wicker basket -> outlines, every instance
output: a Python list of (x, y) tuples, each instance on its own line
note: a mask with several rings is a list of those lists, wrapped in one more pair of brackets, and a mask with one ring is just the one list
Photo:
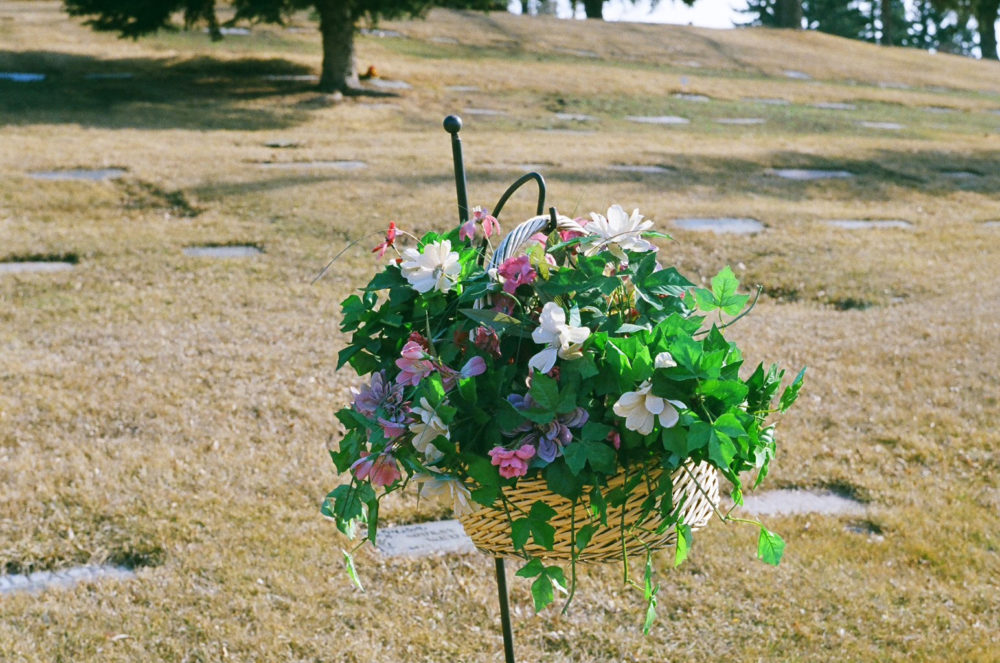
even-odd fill
[[(676, 541), (676, 533), (672, 525), (659, 535), (655, 531), (663, 521), (655, 510), (642, 521), (638, 520), (641, 513), (641, 504), (649, 494), (647, 482), (643, 481), (638, 484), (621, 508), (608, 507), (608, 527), (598, 527), (587, 546), (578, 557), (578, 561), (599, 562), (621, 560), (623, 535), (628, 555), (644, 553), (647, 546), (653, 550), (665, 548)], [(554, 509), (557, 515), (548, 521), (555, 529), (555, 545), (551, 551), (529, 541), (525, 550), (533, 556), (543, 559), (568, 560), (572, 559), (573, 535), (572, 529), (573, 515), (572, 502), (548, 490), (544, 478), (518, 480), (515, 487), (504, 492), (514, 509), (528, 512), (535, 501), (542, 501)], [(718, 504), (718, 478), (715, 469), (706, 463), (678, 468), (673, 475), (673, 504), (683, 503), (681, 510), (681, 521), (695, 529), (703, 527), (712, 515), (714, 506)], [(493, 556), (515, 556), (511, 535), (510, 521), (502, 503), (491, 507), (480, 507), (475, 511), (460, 518), (461, 523), (477, 548)], [(609, 479), (607, 491), (623, 486), (627, 478), (623, 472)], [(578, 502), (575, 515), (577, 527), (587, 518), (584, 504)], [(655, 469), (648, 473), (653, 484), (659, 480), (661, 470)], [(625, 532), (620, 528), (623, 521), (625, 525)]]

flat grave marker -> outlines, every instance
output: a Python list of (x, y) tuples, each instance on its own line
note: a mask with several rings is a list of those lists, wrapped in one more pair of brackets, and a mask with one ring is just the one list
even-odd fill
[(755, 219), (746, 217), (690, 217), (674, 219), (672, 223), (675, 227), (686, 230), (702, 232), (712, 232), (716, 234), (754, 234), (762, 231), (766, 228), (761, 222)]
[(784, 70), (782, 74), (788, 78), (799, 80), (812, 80), (812, 76), (804, 72), (796, 70)]
[(706, 103), (711, 101), (711, 98), (706, 95), (690, 93), (675, 93), (670, 96), (672, 97), (681, 100), (700, 103)]
[(458, 520), (446, 520), (385, 528), (378, 531), (376, 547), (384, 556), (428, 556), (437, 554), (474, 552), (476, 548)]
[(637, 123), (663, 125), (682, 125), (691, 124), (689, 119), (677, 116), (626, 116), (626, 120)]
[(361, 161), (351, 160), (329, 160), (331, 161), (287, 162), (263, 162), (256, 165), (263, 169), (296, 170), (325, 169), (352, 171), (367, 168), (367, 163)]
[(248, 245), (206, 246), (191, 246), (183, 248), (183, 253), (189, 257), (206, 258), (219, 258), (226, 259), (255, 257), (263, 254), (262, 250), (256, 246)]
[(68, 588), (80, 582), (85, 582), (108, 578), (121, 579), (132, 579), (136, 577), (135, 572), (126, 567), (106, 565), (101, 566), (89, 565), (54, 571), (41, 571), (28, 574), (20, 574), (0, 575), (0, 595), (11, 594), (18, 592), (36, 593), (51, 588)]
[(593, 121), (597, 118), (593, 116), (585, 114), (573, 113), (556, 113), (555, 116), (557, 120), (576, 122), (588, 122)]
[(812, 107), (817, 109), (828, 110), (847, 111), (856, 110), (857, 106), (855, 104), (842, 102), (822, 102), (813, 104)]
[(863, 121), (858, 122), (858, 126), (865, 128), (892, 131), (898, 131), (904, 129), (906, 126), (899, 123), (893, 122)]
[(121, 178), (126, 174), (126, 170), (119, 168), (85, 169), (79, 168), (74, 169), (43, 171), (32, 171), (27, 174), (33, 179), (48, 181), (101, 181)]
[(609, 171), (645, 174), (657, 174), (675, 172), (675, 169), (659, 165), (631, 165), (625, 164), (617, 165), (606, 166)]
[(799, 489), (784, 489), (744, 495), (744, 509), (750, 513), (762, 516), (815, 514), (826, 515), (861, 515), (865, 513), (865, 505), (858, 501), (838, 494), (832, 491), (814, 491)]
[(786, 179), (801, 181), (827, 179), (842, 179), (853, 178), (855, 175), (849, 171), (829, 169), (808, 169), (787, 168), (783, 169), (770, 169), (767, 173)]
[(886, 229), (892, 228), (903, 229), (913, 228), (913, 224), (908, 221), (900, 219), (878, 220), (850, 219), (834, 219), (825, 221), (826, 225), (837, 228), (847, 230)]
[(725, 125), (742, 126), (748, 126), (761, 125), (766, 123), (765, 118), (716, 118), (714, 121), (719, 124)]
[(10, 261), (8, 262), (0, 262), (0, 275), (4, 274), (25, 273), (51, 273), (72, 270), (76, 264), (65, 261)]

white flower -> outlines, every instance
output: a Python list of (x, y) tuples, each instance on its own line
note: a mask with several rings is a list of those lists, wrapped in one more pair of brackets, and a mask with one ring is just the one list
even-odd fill
[(414, 435), (412, 442), (415, 449), (422, 454), (428, 463), (433, 463), (442, 458), (444, 454), (431, 442), (438, 437), (443, 436), (450, 439), (450, 431), (433, 409), (425, 398), (421, 398), (420, 405), (412, 408), (412, 412), (420, 417), (420, 421), (409, 424), (409, 429)]
[(461, 271), (458, 253), (451, 251), (451, 244), (449, 240), (425, 244), (423, 254), (413, 247), (405, 249), (402, 255), (403, 261), (400, 266), (403, 275), (414, 288), (422, 294), (434, 289), (445, 292), (451, 289), (454, 280)]
[(677, 363), (669, 352), (660, 352), (654, 359), (654, 368), (667, 368), (676, 367)]
[(470, 493), (463, 483), (457, 479), (441, 475), (419, 474), (414, 478), (418, 483), (418, 494), (428, 498), (435, 499), (450, 498), (455, 516), (459, 517), (472, 512), (474, 508), (470, 501)]
[(582, 356), (581, 348), (582, 344), (589, 336), (591, 332), (588, 327), (575, 327), (567, 325), (565, 312), (559, 305), (553, 302), (549, 302), (544, 305), (539, 320), (540, 326), (532, 332), (532, 339), (538, 344), (547, 344), (546, 348), (530, 358), (528, 364), (532, 368), (542, 373), (548, 373), (554, 366), (557, 356), (564, 359), (575, 359)]
[(625, 427), (644, 435), (651, 433), (654, 425), (654, 419), (658, 417), (661, 426), (665, 428), (673, 427), (679, 420), (678, 408), (682, 409), (686, 407), (682, 402), (665, 399), (651, 394), (651, 381), (647, 380), (642, 383), (637, 391), (627, 392), (620, 397), (613, 406), (613, 410), (616, 415), (625, 418)]
[(587, 225), (587, 230), (602, 239), (588, 250), (586, 255), (592, 255), (607, 247), (619, 260), (626, 260), (623, 249), (638, 252), (656, 251), (657, 247), (642, 237), (642, 232), (651, 228), (653, 224), (651, 220), (644, 220), (636, 208), (630, 217), (620, 205), (614, 205), (608, 209), (606, 217), (596, 213), (591, 213), (592, 222)]

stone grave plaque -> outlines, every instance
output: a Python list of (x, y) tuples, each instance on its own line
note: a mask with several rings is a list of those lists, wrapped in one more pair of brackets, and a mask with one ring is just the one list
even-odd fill
[(476, 551), (475, 547), (458, 520), (445, 520), (379, 529), (377, 537), (377, 547), (384, 556), (426, 556), (443, 553), (460, 553)]

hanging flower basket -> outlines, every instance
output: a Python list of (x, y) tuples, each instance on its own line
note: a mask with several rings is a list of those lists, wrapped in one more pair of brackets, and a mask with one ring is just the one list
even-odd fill
[[(651, 488), (661, 480), (662, 472), (658, 467), (631, 475), (638, 479), (621, 507), (609, 509), (608, 524), (596, 527), (586, 546), (581, 550), (576, 547), (577, 525), (587, 519), (584, 507), (551, 491), (542, 478), (520, 479), (515, 487), (505, 490), (504, 499), (492, 507), (477, 506), (473, 511), (460, 517), (463, 527), (477, 548), (493, 556), (518, 556), (524, 553), (534, 558), (567, 562), (573, 561), (602, 563), (620, 561), (623, 556), (643, 555), (675, 545), (677, 534), (673, 524), (664, 521), (658, 513), (647, 513), (642, 504), (652, 495)], [(694, 530), (704, 527), (710, 519), (718, 502), (718, 475), (712, 464), (703, 462), (695, 465), (688, 463), (674, 472), (671, 478), (673, 503), (681, 505), (678, 520)], [(510, 511), (528, 513), (536, 501), (545, 504), (556, 513), (547, 521), (554, 529), (554, 545), (550, 550), (531, 541), (522, 550), (514, 549), (511, 537)], [(623, 471), (611, 477), (606, 486), (608, 492), (623, 490), (630, 477)]]
[[(531, 578), (536, 610), (547, 606), (559, 590), (575, 588), (577, 562), (621, 560), (628, 578), (628, 557), (641, 553), (647, 560), (643, 585), (648, 629), (657, 595), (652, 578), (652, 552), (672, 546), (674, 563), (683, 561), (692, 545), (692, 534), (714, 514), (725, 520), (738, 520), (718, 510), (719, 475), (731, 483), (734, 502), (740, 504), (744, 476), (762, 481), (775, 451), (774, 414), (788, 410), (798, 395), (803, 373), (782, 389), (783, 371), (775, 366), (746, 369), (743, 353), (723, 332), (753, 306), (728, 266), (712, 279), (710, 288), (699, 288), (667, 263), (666, 239), (638, 210), (629, 213), (617, 205), (575, 220), (543, 209), (544, 183), (538, 174), (528, 174), (507, 191), (493, 210), (469, 209), (459, 186), (460, 225), (449, 230), (415, 236), (393, 222), (374, 252), (387, 263), (360, 292), (343, 300), (341, 329), (352, 338), (339, 354), (338, 368), (349, 364), (364, 380), (351, 403), (336, 414), (344, 429), (332, 456), (336, 469), (350, 479), (328, 494), (322, 509), (349, 536), (362, 524), (371, 543), (377, 540), (380, 499), (394, 491), (413, 487), (422, 497), (447, 496), (476, 546), (496, 556), (519, 556), (527, 561), (517, 575)], [(515, 187), (533, 179), (539, 186), (539, 214), (503, 234), (497, 216)], [(781, 538), (759, 525), (758, 555), (776, 564), (785, 545)]]

